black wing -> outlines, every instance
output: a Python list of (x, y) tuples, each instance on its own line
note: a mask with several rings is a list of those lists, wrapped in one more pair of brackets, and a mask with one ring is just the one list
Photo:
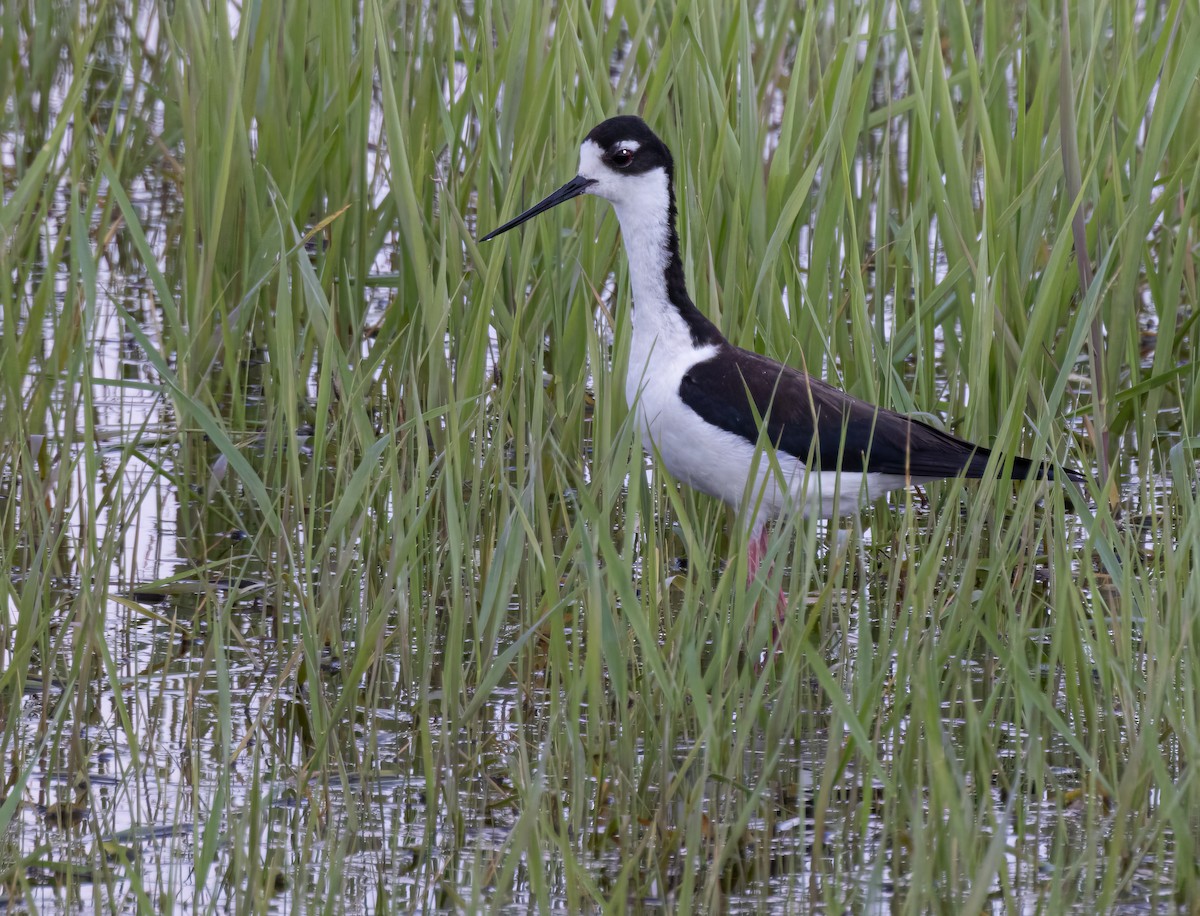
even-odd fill
[[(763, 356), (725, 343), (713, 357), (695, 365), (683, 376), (679, 391), (682, 401), (708, 423), (757, 443), (761, 418), (765, 421), (768, 437), (775, 447), (807, 463), (811, 457), (818, 468), (908, 476), (916, 480), (959, 476), (983, 477), (991, 450), (973, 444), (891, 410), (869, 404), (808, 375)], [(1053, 477), (1053, 469), (1019, 457), (1011, 459), (1011, 476), (1016, 479), (1042, 475)]]

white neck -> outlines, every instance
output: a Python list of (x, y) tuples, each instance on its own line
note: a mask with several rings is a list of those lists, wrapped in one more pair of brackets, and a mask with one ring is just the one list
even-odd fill
[[(672, 191), (668, 165), (639, 173), (618, 173), (604, 160), (605, 150), (589, 137), (581, 146), (579, 175), (589, 180), (587, 192), (612, 202), (619, 221), (629, 263), (633, 297), (632, 334), (626, 390), (631, 407), (649, 383), (668, 387), (694, 362), (723, 340), (718, 330), (693, 305), (687, 295), (674, 227)], [(638, 149), (632, 142), (625, 143), (627, 149)]]
[(661, 374), (681, 358), (694, 362), (696, 351), (690, 328), (669, 294), (666, 273), (672, 253), (670, 249), (669, 190), (665, 172), (657, 171), (642, 176), (636, 194), (613, 201), (628, 258), (633, 302), (631, 321), (632, 334), (625, 392), (632, 407), (643, 387), (657, 374)]
[(669, 230), (666, 206), (659, 207), (653, 206), (619, 204), (615, 206), (629, 263), (630, 279), (634, 303), (632, 322), (635, 333), (679, 333), (687, 336), (686, 325), (669, 298), (665, 275), (670, 253), (668, 246)]

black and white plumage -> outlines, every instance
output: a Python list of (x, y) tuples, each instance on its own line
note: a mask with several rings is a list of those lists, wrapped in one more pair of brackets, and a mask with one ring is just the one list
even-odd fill
[[(990, 451), (891, 410), (869, 404), (800, 371), (729, 343), (716, 326), (698, 310), (687, 293), (677, 235), (672, 156), (666, 146), (639, 117), (619, 116), (600, 123), (582, 142), (578, 175), (549, 197), (484, 237), (484, 242), (571, 198), (588, 193), (608, 200), (615, 208), (629, 261), (633, 300), (631, 346), (626, 381), (627, 399), (636, 414), (645, 445), (677, 479), (732, 506), (741, 516), (750, 534), (749, 575), (753, 579), (766, 549), (766, 523), (781, 512), (798, 511), (827, 517), (848, 514), (891, 489), (960, 475), (976, 479), (988, 473)], [(1055, 476), (1052, 468), (1018, 456), (993, 469), (1018, 478)], [(1066, 470), (1066, 476), (1081, 481), (1077, 472)], [(764, 457), (763, 442), (773, 447)]]

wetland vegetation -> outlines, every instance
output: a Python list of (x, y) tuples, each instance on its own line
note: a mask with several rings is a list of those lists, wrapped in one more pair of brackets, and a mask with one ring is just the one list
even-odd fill
[[(362, 2), (38, 0), (0, 5), (0, 881), (4, 910), (481, 911), (1181, 912), (1200, 907), (1200, 515), (1197, 511), (1197, 256), (1200, 198), (1200, 15), (1194, 2), (707, 4), (703, 3)], [(574, 175), (579, 140), (596, 121), (639, 112), (675, 151), (685, 269), (697, 303), (734, 341), (822, 375), (864, 399), (930, 417), (969, 439), (1087, 469), (1085, 506), (1051, 483), (951, 482), (899, 493), (840, 524), (793, 519), (777, 528), (770, 580), (747, 592), (735, 562), (744, 538), (721, 505), (673, 485), (642, 453), (624, 403), (628, 285), (615, 219), (600, 202), (562, 208), (482, 249), (474, 239)], [(783, 586), (790, 599), (779, 653), (767, 654), (771, 616), (753, 614)]]

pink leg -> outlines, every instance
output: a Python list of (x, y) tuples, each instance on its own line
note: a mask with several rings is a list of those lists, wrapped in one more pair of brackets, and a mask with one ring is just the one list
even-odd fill
[[(748, 572), (747, 587), (752, 585), (766, 555), (768, 543), (766, 526), (762, 525), (752, 537), (748, 546), (747, 559)], [(781, 587), (778, 595), (776, 612), (777, 620), (776, 630), (774, 636), (778, 637), (778, 625), (782, 623), (787, 611), (787, 599), (786, 594)]]
[(748, 546), (748, 567), (747, 586), (751, 585), (756, 577), (767, 550), (767, 532), (764, 524), (752, 538)]

